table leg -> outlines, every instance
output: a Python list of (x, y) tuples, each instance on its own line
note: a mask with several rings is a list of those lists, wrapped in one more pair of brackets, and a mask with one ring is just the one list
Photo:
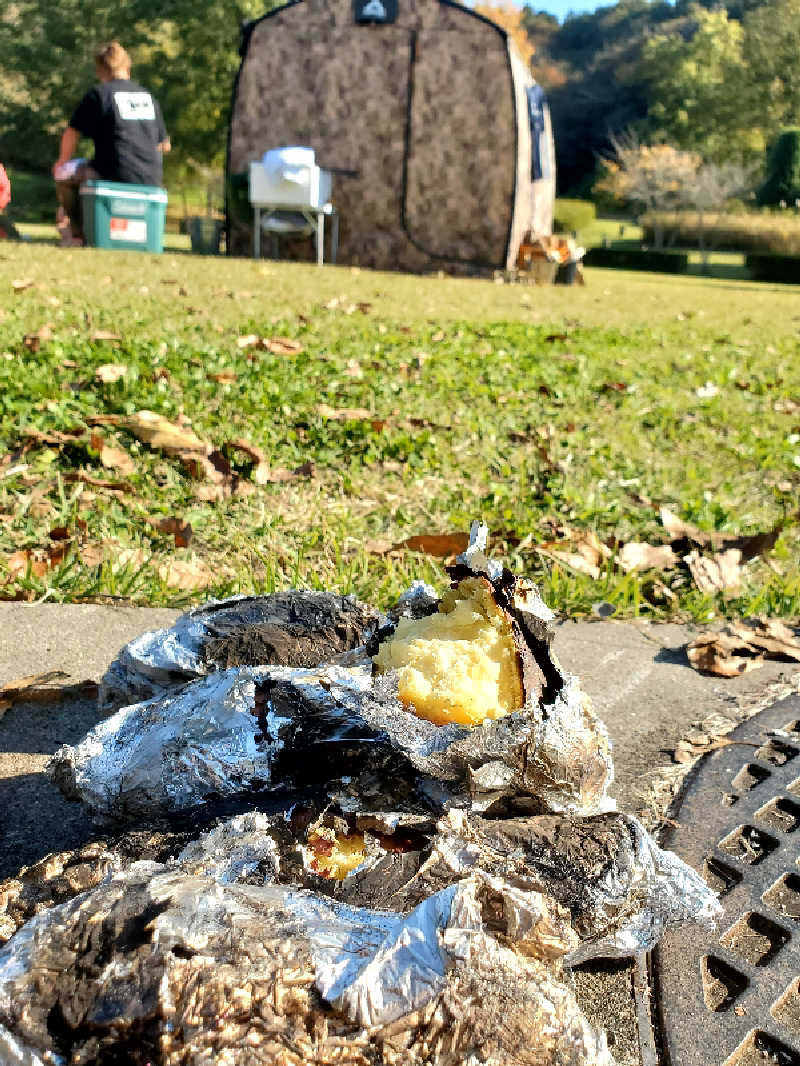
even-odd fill
[(318, 266), (323, 266), (324, 250), (324, 212), (317, 212), (316, 236), (317, 256), (317, 262)]
[(335, 210), (332, 212), (331, 223), (332, 227), (331, 238), (331, 253), (330, 257), (331, 263), (335, 265), (337, 260), (338, 248), (339, 224), (338, 214)]
[(261, 252), (261, 209), (257, 205), (254, 209), (254, 223), (253, 246), (253, 252), (254, 258), (259, 259)]

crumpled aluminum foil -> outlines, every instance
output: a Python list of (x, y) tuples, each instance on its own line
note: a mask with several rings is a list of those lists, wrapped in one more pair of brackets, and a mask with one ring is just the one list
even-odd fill
[[(488, 819), (455, 809), (432, 825), (421, 818), (394, 813), (354, 816), (349, 827), (365, 835), (365, 860), (341, 880), (327, 879), (300, 865), (301, 839), (288, 832), (286, 815), (249, 815), (229, 820), (185, 849), (179, 858), (185, 865), (191, 855), (198, 864), (191, 869), (227, 881), (243, 877), (243, 853), (254, 871), (334, 896), (339, 902), (407, 914), (429, 898), (463, 880), (473, 879), (492, 891), (505, 918), (509, 938), (522, 942), (536, 923), (543, 895), (567, 911), (574, 936), (566, 961), (573, 966), (593, 958), (630, 957), (653, 948), (666, 930), (691, 921), (713, 928), (722, 911), (716, 896), (700, 876), (677, 856), (660, 848), (635, 817), (616, 813), (586, 817), (544, 816), (508, 819)], [(389, 842), (395, 836), (412, 840), (405, 851)]]
[[(274, 885), (259, 887), (229, 885), (151, 863), (139, 863), (95, 888), (30, 920), (0, 953), (0, 1038), (11, 1049), (13, 1066), (57, 1063), (47, 1022), (56, 1006), (61, 1015), (60, 1045), (82, 1056), (89, 1038), (96, 1053), (148, 1040), (154, 1066), (197, 1066), (212, 1059), (238, 1066), (275, 1063), (285, 1048), (309, 1062), (334, 1063), (348, 1050), (356, 1063), (425, 1063), (449, 1066), (469, 1062), (563, 1066), (614, 1066), (603, 1036), (592, 1031), (563, 980), (552, 948), (563, 953), (558, 909), (539, 896), (536, 920), (548, 928), (550, 955), (517, 954), (484, 925), (485, 887), (474, 879), (464, 880), (425, 900), (408, 916), (346, 906), (306, 891)], [(321, 1006), (312, 994), (313, 988), (336, 1012)]]
[[(302, 630), (305, 625), (315, 625), (320, 631), (338, 611), (362, 644), (384, 620), (379, 613), (351, 596), (340, 596), (318, 591), (290, 590), (266, 596), (235, 596), (222, 600), (213, 600), (182, 615), (171, 627), (145, 633), (127, 643), (120, 651), (104, 675), (99, 694), (100, 706), (108, 706), (141, 701), (175, 691), (189, 681), (206, 675), (220, 668), (214, 657), (214, 640), (239, 629), (273, 623)], [(339, 643), (344, 643), (346, 636), (339, 626)], [(332, 650), (325, 658), (334, 658)]]
[(317, 784), (343, 792), (363, 806), (366, 792), (380, 796), (378, 806), (391, 807), (394, 789), (422, 809), (439, 809), (453, 803), (491, 811), (512, 800), (517, 807), (588, 813), (614, 808), (605, 793), (612, 774), (606, 734), (590, 713), (575, 680), (568, 676), (554, 703), (542, 713), (533, 706), (476, 727), (437, 726), (408, 712), (398, 700), (393, 676), (372, 678), (369, 667), (344, 668), (329, 664), (315, 670), (284, 667), (243, 667), (220, 671), (191, 682), (172, 694), (124, 708), (92, 729), (78, 745), (60, 747), (48, 764), (48, 773), (65, 795), (79, 799), (100, 816), (122, 819), (184, 809), (206, 802), (209, 797), (229, 796), (266, 788), (295, 788)]

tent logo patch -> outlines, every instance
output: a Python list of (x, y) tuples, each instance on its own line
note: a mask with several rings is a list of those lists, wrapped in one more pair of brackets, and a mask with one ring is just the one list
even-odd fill
[(353, 0), (354, 6), (354, 21), (361, 23), (370, 22), (391, 23), (395, 21), (397, 13), (397, 0)]
[(127, 92), (119, 91), (114, 93), (114, 99), (118, 111), (122, 120), (155, 120), (155, 110), (152, 96), (147, 92)]

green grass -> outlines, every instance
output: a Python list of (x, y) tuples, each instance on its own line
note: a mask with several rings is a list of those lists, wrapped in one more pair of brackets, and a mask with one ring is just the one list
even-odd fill
[[(775, 411), (775, 400), (800, 399), (799, 312), (793, 288), (589, 269), (586, 288), (554, 288), (194, 256), (66, 250), (31, 242), (0, 248), (0, 595), (60, 601), (116, 595), (149, 604), (174, 604), (242, 591), (268, 591), (294, 584), (352, 592), (384, 606), (416, 577), (442, 584), (441, 561), (413, 553), (375, 554), (370, 543), (467, 528), (475, 516), (489, 523), (494, 551), (541, 582), (548, 601), (568, 616), (587, 615), (598, 600), (614, 604), (618, 615), (702, 619), (759, 612), (800, 615), (797, 528), (790, 523), (768, 559), (751, 562), (742, 595), (730, 600), (700, 594), (683, 571), (624, 575), (611, 558), (598, 581), (549, 562), (535, 546), (561, 537), (560, 529), (593, 530), (607, 543), (664, 539), (656, 508), (665, 504), (702, 528), (747, 533), (765, 530), (796, 509), (800, 474), (800, 416)], [(126, 475), (104, 468), (89, 429), (73, 444), (25, 444), (27, 431), (65, 434), (98, 415), (127, 416), (144, 408), (186, 423), (217, 448), (237, 437), (263, 448), (273, 468), (293, 470), (311, 461), (312, 476), (255, 487), (249, 495), (207, 503), (179, 460), (149, 448), (120, 426), (101, 426), (106, 445), (128, 452), (135, 469)], [(50, 547), (57, 527), (66, 527), (72, 540), (59, 566), (9, 578), (6, 561), (14, 551)], [(247, 334), (294, 337), (304, 350), (292, 357), (236, 345)], [(174, 560), (202, 565), (214, 578), (199, 591), (169, 573)], [(147, 520), (167, 517), (190, 523), (195, 535), (186, 549)], [(320, 415), (318, 405), (367, 409), (371, 419), (331, 420)], [(117, 383), (103, 385), (94, 372), (106, 363), (124, 364), (128, 371)], [(243, 452), (227, 454), (244, 483), (252, 473)], [(74, 479), (76, 473), (127, 485), (119, 492)], [(35, 352), (22, 339), (48, 324), (50, 335)], [(86, 545), (101, 546), (104, 559), (88, 566), (79, 556)], [(119, 343), (91, 339), (100, 330), (119, 334)], [(208, 378), (224, 370), (237, 375), (229, 385)], [(720, 391), (704, 399), (695, 391), (710, 382)], [(13, 280), (34, 282), (14, 296)]]

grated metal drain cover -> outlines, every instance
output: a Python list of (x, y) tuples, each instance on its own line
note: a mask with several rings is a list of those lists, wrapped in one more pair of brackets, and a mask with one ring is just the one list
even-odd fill
[(651, 959), (657, 1021), (665, 1062), (672, 1066), (800, 1066), (800, 697), (792, 695), (739, 726), (727, 739), (734, 742), (703, 759), (689, 774), (681, 792), (676, 820), (663, 842), (697, 870), (719, 894), (725, 915), (714, 933), (688, 926), (666, 935)]

